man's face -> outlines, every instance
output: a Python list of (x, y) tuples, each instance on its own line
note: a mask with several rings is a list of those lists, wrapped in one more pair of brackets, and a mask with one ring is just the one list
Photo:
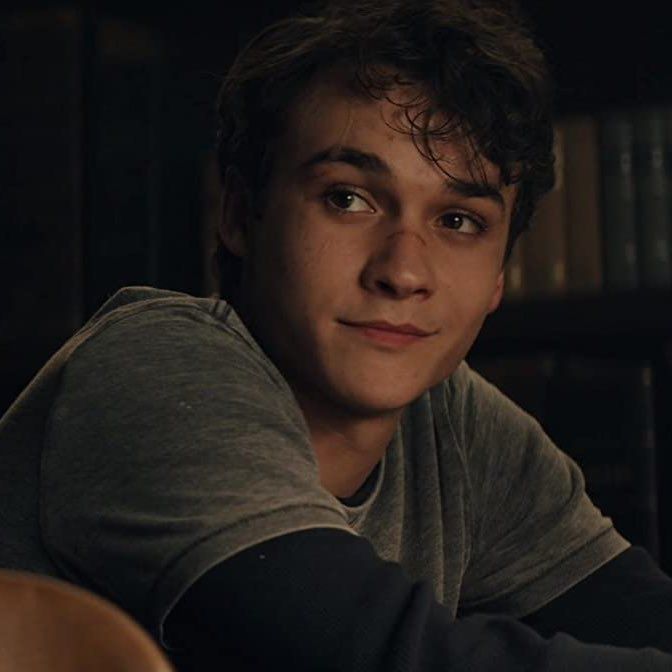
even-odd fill
[[(257, 340), (285, 376), (299, 398), (328, 405), (350, 416), (369, 417), (393, 414), (453, 372), (470, 348), (487, 314), (497, 307), (502, 293), (502, 265), (514, 196), (514, 187), (499, 187), (499, 169), (485, 161), (486, 175), (495, 195), (458, 190), (438, 167), (420, 154), (411, 137), (394, 129), (405, 126), (403, 109), (389, 102), (357, 99), (335, 83), (322, 83), (293, 108), (287, 131), (278, 148), (261, 219), (254, 223), (253, 239), (238, 248), (246, 262), (240, 311)], [(471, 183), (476, 172), (470, 172), (464, 145), (453, 141), (433, 144), (449, 173)], [(414, 325), (430, 335), (413, 339), (386, 338), (384, 332), (366, 330), (351, 324), (374, 321)]]

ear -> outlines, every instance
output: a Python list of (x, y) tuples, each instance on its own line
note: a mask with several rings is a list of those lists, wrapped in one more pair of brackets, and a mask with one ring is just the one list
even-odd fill
[(247, 255), (247, 239), (248, 225), (251, 215), (251, 207), (249, 193), (242, 177), (235, 167), (229, 166), (226, 171), (223, 187), (222, 208), (219, 226), (219, 237), (224, 246), (234, 255), (241, 258)]
[(488, 314), (494, 312), (499, 306), (501, 302), (503, 294), (504, 288), (504, 271), (501, 271), (497, 279), (497, 283), (490, 302), (488, 310)]

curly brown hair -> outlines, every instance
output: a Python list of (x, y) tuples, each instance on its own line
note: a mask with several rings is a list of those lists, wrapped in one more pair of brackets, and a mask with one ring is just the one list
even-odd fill
[[(528, 226), (539, 198), (554, 186), (552, 91), (546, 63), (515, 0), (324, 0), (310, 10), (279, 21), (264, 29), (239, 53), (224, 80), (217, 103), (220, 124), (217, 145), (217, 158), (222, 178), (229, 166), (235, 166), (255, 198), (261, 200), (271, 170), (275, 141), (283, 134), (292, 102), (307, 91), (316, 76), (335, 66), (344, 71), (352, 91), (378, 99), (400, 84), (415, 84), (426, 93), (420, 113), (416, 115), (418, 100), (408, 104), (406, 116), (416, 147), (437, 164), (429, 140), (452, 138), (457, 131), (469, 143), (476, 157), (483, 156), (499, 168), (505, 184), (518, 183), (505, 259), (509, 257), (515, 241)], [(239, 281), (242, 263), (219, 242), (214, 261), (221, 296), (226, 297)], [(437, 127), (429, 122), (437, 113), (449, 121)]]

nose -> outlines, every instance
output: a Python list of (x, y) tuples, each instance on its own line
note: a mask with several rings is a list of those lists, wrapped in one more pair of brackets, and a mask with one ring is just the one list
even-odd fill
[(417, 233), (411, 230), (406, 229), (387, 234), (381, 243), (377, 244), (362, 273), (362, 285), (369, 291), (384, 295), (389, 298), (402, 299), (417, 296), (426, 299), (433, 293), (433, 284), (434, 280), (430, 262), (427, 242)]

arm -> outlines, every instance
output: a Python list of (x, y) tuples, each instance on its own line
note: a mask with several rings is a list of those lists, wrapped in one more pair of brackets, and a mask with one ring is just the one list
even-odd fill
[(578, 465), (554, 444), (537, 421), (474, 372), (464, 368), (460, 386), (456, 386), (452, 411), (459, 443), (464, 445), (471, 483), (472, 537), (471, 553), (461, 585), (459, 613), (500, 613), (519, 618), (537, 611), (623, 553), (631, 545), (614, 528), (611, 520), (595, 507), (586, 493), (583, 475)]
[(109, 315), (71, 357), (63, 373), (46, 434), (41, 473), (41, 531), (46, 549), (65, 577), (106, 596), (124, 608), (160, 639), (164, 615), (189, 585), (206, 570), (243, 549), (270, 538), (296, 530), (335, 527), (352, 534), (337, 500), (322, 488), (305, 424), (286, 384), (231, 313), (218, 314), (224, 303), (207, 310), (180, 299), (131, 304)]
[(437, 603), (427, 582), (411, 583), (397, 564), (380, 560), (366, 540), (335, 530), (310, 530), (272, 539), (245, 551), (211, 569), (190, 588), (167, 619), (166, 632), (169, 642), (184, 649), (185, 662), (180, 670), (228, 669), (237, 672), (290, 669), (296, 672), (320, 670), (359, 672), (460, 672), (468, 670), (507, 672), (511, 670), (593, 672), (598, 669), (640, 672), (672, 669), (672, 657), (650, 649), (640, 651), (583, 644), (563, 634), (547, 640), (514, 619), (478, 614), (455, 621), (447, 609)]
[(559, 597), (537, 611), (521, 620), (545, 637), (549, 637), (558, 632), (563, 632), (586, 642), (596, 642), (636, 648), (650, 646), (672, 653), (672, 580), (658, 568), (651, 556), (643, 548), (631, 547)]
[(634, 647), (651, 646), (672, 652), (672, 582), (642, 549), (632, 549), (588, 499), (579, 467), (559, 451), (547, 437), (537, 422), (473, 372), (461, 386), (466, 392), (455, 397), (463, 402), (453, 416), (468, 419), (461, 428), (464, 443), (471, 446), (472, 481), (475, 493), (476, 545), (462, 584), (461, 613), (510, 613), (548, 638), (560, 631), (583, 641)]

